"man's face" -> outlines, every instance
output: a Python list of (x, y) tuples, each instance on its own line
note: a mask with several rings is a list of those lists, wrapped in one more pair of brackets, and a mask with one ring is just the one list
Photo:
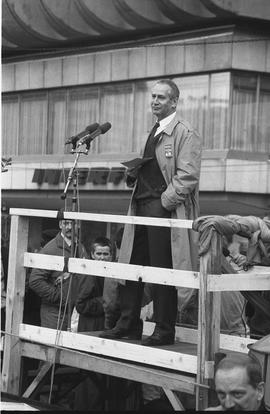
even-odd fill
[(111, 251), (109, 246), (103, 246), (97, 245), (92, 253), (91, 252), (92, 259), (96, 260), (105, 261), (111, 261), (112, 259)]
[(59, 222), (59, 226), (61, 230), (61, 231), (63, 234), (67, 239), (71, 239), (72, 235), (72, 220), (62, 220)]
[(171, 89), (169, 85), (160, 83), (158, 83), (153, 87), (152, 91), (152, 95), (151, 106), (153, 114), (157, 117), (158, 120), (161, 120), (168, 116), (174, 112), (175, 112), (177, 104), (177, 99), (175, 98), (171, 98)]
[(250, 384), (246, 370), (244, 367), (236, 367), (231, 369), (221, 369), (217, 371), (215, 379), (216, 391), (219, 400), (223, 410), (236, 411), (256, 411), (260, 405), (263, 397), (263, 383), (261, 383), (255, 388)]

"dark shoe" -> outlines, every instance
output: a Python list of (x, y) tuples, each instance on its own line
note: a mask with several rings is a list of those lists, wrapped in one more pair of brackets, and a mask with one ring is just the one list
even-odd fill
[(157, 346), (174, 344), (174, 336), (170, 335), (161, 335), (158, 333), (153, 333), (152, 335), (142, 340), (141, 344), (145, 346)]
[(129, 330), (115, 327), (115, 328), (108, 330), (103, 331), (99, 336), (99, 337), (109, 339), (122, 339), (120, 338), (140, 340), (142, 337), (142, 330)]

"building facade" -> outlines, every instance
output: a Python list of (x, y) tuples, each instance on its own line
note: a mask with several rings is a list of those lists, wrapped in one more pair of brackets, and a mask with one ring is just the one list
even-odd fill
[[(3, 26), (2, 97), (2, 157), (12, 157), (12, 164), (2, 176), (2, 210), (17, 207), (59, 210), (64, 205), (61, 195), (76, 155), (70, 153), (71, 145), (65, 145), (66, 140), (94, 122), (102, 124), (109, 121), (112, 125), (110, 130), (93, 141), (88, 154), (81, 154), (77, 168), (78, 205), (81, 211), (100, 213), (126, 214), (131, 191), (125, 186), (123, 162), (139, 155), (153, 122), (149, 102), (151, 86), (159, 78), (172, 78), (180, 88), (179, 114), (197, 128), (203, 140), (203, 154), (200, 184), (200, 214), (232, 214), (265, 216), (270, 210), (270, 125), (269, 121), (270, 107), (270, 3), (266, 0), (248, 1), (194, 0), (185, 1), (173, 0), (64, 0), (4, 0), (2, 11)], [(118, 228), (114, 225), (99, 223), (84, 229), (85, 234), (93, 236), (101, 233), (113, 236)], [(33, 247), (40, 242), (38, 234), (57, 224), (37, 219), (32, 223)], [(66, 202), (71, 200), (73, 193), (71, 185)]]

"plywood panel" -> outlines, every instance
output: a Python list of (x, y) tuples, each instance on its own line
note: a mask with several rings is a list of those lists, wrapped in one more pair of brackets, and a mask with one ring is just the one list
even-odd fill
[(62, 86), (62, 59), (58, 58), (60, 59), (55, 59), (47, 60), (44, 65), (44, 87), (53, 87)]
[(148, 46), (146, 50), (147, 56), (147, 76), (163, 76), (165, 73), (165, 47), (163, 46)]
[(94, 67), (95, 57), (94, 53), (89, 55), (78, 56), (78, 84), (91, 83), (94, 81)]
[(63, 58), (63, 63), (62, 61), (63, 67), (63, 86), (72, 85), (76, 85), (78, 82), (78, 58), (75, 56), (71, 56), (73, 57), (69, 57)]
[(129, 58), (127, 49), (122, 51), (117, 51), (112, 53), (112, 79), (113, 81), (118, 80), (126, 80), (128, 77), (128, 60)]
[(180, 45), (173, 45), (169, 46), (165, 46), (165, 73), (168, 74), (179, 74), (183, 73), (184, 69), (184, 46)]
[(105, 52), (104, 53), (100, 53), (95, 55), (94, 72), (94, 81), (97, 82), (106, 82), (111, 80), (111, 53)]
[(29, 63), (29, 75), (30, 73), (29, 80), (29, 85), (30, 89), (36, 89), (43, 88), (44, 86), (44, 61), (32, 61), (30, 62)]
[(128, 76), (130, 79), (133, 78), (139, 78), (146, 77), (146, 48), (137, 48), (139, 49), (130, 50), (129, 53), (129, 71)]
[(7, 92), (14, 91), (15, 89), (15, 64), (11, 63), (13, 64), (3, 64), (2, 67), (2, 92)]
[(29, 89), (29, 62), (20, 62), (15, 64), (15, 88), (16, 90), (20, 90)]

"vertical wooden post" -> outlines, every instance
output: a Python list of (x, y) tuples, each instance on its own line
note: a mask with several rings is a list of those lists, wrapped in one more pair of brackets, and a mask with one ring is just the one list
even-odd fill
[[(208, 274), (221, 274), (221, 255), (222, 251), (221, 240), (221, 236), (215, 232), (213, 232), (209, 249), (200, 259), (200, 279), (199, 302), (198, 329), (198, 359), (197, 382), (201, 384), (206, 384), (213, 388), (213, 379), (207, 380), (205, 377), (205, 364), (208, 360), (212, 362), (212, 376), (214, 372), (215, 353), (219, 351), (220, 331), (220, 292), (207, 292), (208, 278)], [(208, 407), (209, 391), (203, 388), (197, 388), (196, 393), (196, 410), (203, 410)]]
[(7, 290), (6, 313), (6, 331), (4, 347), (4, 353), (2, 375), (2, 391), (12, 394), (19, 395), (21, 360), (21, 353), (20, 342), (18, 338), (19, 331), (19, 327), (23, 319), (25, 288), (25, 283), (26, 271), (23, 264), (24, 258), (24, 253), (27, 252), (29, 219), (25, 217), (12, 216), (11, 221), (9, 260), (8, 273)]

